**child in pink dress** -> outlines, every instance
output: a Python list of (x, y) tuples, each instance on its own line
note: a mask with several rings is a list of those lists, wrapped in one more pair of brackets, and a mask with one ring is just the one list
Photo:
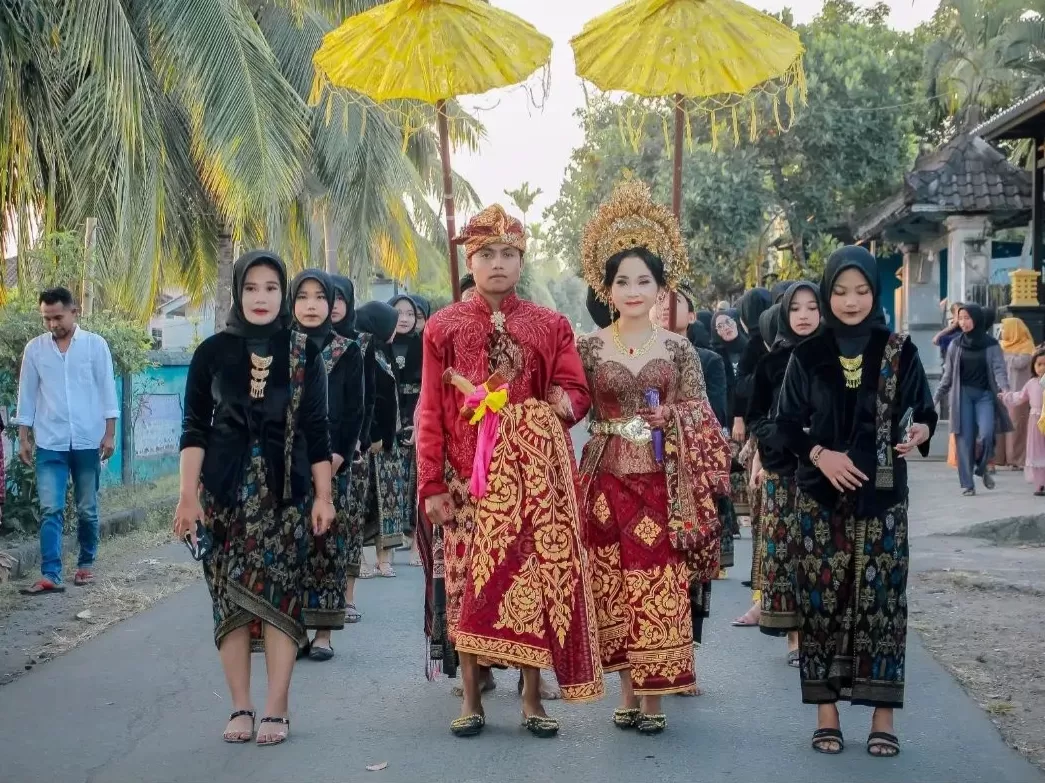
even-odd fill
[(1002, 394), (1004, 402), (1009, 405), (1029, 404), (1030, 408), (1027, 429), (1026, 454), (1024, 470), (1026, 480), (1035, 487), (1034, 495), (1045, 496), (1045, 435), (1039, 430), (1038, 421), (1042, 414), (1044, 389), (1042, 384), (1045, 377), (1045, 350), (1039, 350), (1033, 355), (1032, 364), (1033, 376), (1020, 391)]

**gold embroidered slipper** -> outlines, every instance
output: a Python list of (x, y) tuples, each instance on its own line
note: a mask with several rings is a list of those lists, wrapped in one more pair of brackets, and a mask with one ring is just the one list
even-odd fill
[(542, 738), (551, 738), (556, 736), (559, 730), (559, 724), (557, 720), (546, 716), (533, 716), (527, 717), (524, 713), (522, 725), (525, 729), (535, 737)]
[(640, 714), (640, 708), (618, 708), (614, 711), (613, 718), (614, 725), (621, 729), (631, 729), (637, 727)]
[(485, 715), (478, 713), (459, 718), (452, 721), (450, 728), (452, 734), (457, 737), (469, 737), (478, 736), (482, 731), (485, 725)]
[(640, 714), (638, 718), (636, 727), (639, 733), (650, 735), (658, 734), (664, 731), (667, 725), (667, 718), (665, 714)]

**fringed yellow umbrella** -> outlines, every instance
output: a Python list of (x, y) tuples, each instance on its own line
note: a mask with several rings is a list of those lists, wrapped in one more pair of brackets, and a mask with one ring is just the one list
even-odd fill
[[(737, 0), (629, 0), (587, 23), (582, 32), (571, 41), (578, 75), (605, 91), (622, 91), (650, 98), (674, 98), (673, 211), (681, 218), (683, 144), (687, 115), (684, 103), (687, 99), (708, 114), (714, 144), (720, 119), (731, 121), (735, 144), (739, 142), (740, 114), (748, 109), (752, 137), (757, 133), (756, 101), (760, 95), (771, 95), (777, 125), (782, 127), (778, 106), (782, 95), (792, 113), (797, 100), (805, 100), (805, 82), (801, 59), (804, 50), (796, 31)], [(675, 320), (675, 297), (670, 298), (670, 319)]]
[[(450, 159), (449, 125), (445, 101), (461, 95), (473, 95), (523, 82), (550, 60), (552, 41), (522, 19), (490, 5), (486, 0), (394, 0), (347, 19), (340, 27), (327, 35), (314, 57), (317, 79), (312, 98), (318, 100), (325, 83), (355, 91), (379, 103), (412, 100), (436, 105), (442, 160), (446, 223), (450, 240), (456, 235)], [(455, 302), (461, 298), (457, 251), (451, 240), (449, 252), (451, 278)]]

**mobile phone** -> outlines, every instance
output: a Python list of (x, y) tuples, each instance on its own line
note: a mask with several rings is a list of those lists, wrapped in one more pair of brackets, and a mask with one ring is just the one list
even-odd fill
[(198, 519), (196, 522), (196, 542), (194, 544), (190, 535), (186, 535), (183, 540), (193, 559), (199, 562), (204, 560), (210, 552), (213, 546), (213, 541), (210, 530), (201, 523)]
[(908, 432), (913, 424), (913, 419), (914, 413), (913, 408), (908, 408), (904, 414), (900, 421), (900, 427), (902, 442), (906, 444), (909, 440)]

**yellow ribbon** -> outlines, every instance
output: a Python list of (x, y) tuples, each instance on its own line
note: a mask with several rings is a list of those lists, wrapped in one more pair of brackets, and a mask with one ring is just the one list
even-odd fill
[(503, 409), (508, 402), (508, 392), (506, 388), (502, 388), (491, 392), (484, 384), (483, 388), (486, 389), (486, 396), (480, 401), (475, 413), (471, 419), (469, 424), (476, 425), (483, 419), (487, 412), (498, 413)]

